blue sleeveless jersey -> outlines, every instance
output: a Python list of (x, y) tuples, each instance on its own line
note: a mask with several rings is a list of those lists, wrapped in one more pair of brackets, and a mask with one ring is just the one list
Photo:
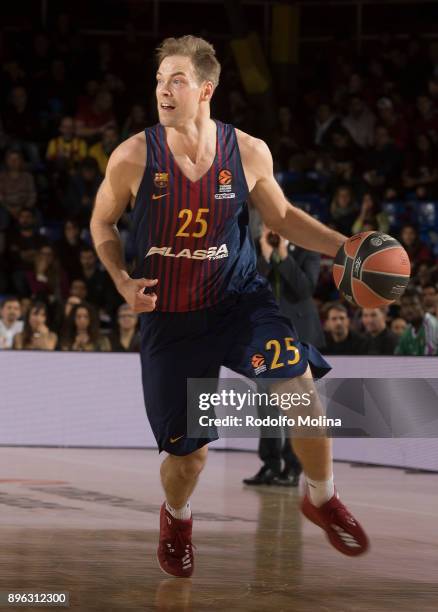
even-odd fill
[(184, 176), (167, 145), (165, 128), (160, 124), (146, 129), (147, 162), (145, 172), (136, 197), (132, 218), (132, 237), (136, 254), (136, 267), (133, 277), (158, 278), (156, 310), (161, 311), (188, 311), (207, 308), (223, 300), (231, 294), (252, 292), (267, 285), (267, 281), (257, 273), (255, 249), (248, 229), (247, 185), (242, 165), (235, 131), (232, 126), (216, 121), (217, 131), (216, 155), (211, 168), (195, 183)]

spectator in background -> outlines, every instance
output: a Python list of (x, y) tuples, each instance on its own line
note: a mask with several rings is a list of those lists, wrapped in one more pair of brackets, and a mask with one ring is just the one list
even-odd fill
[(37, 194), (36, 193), (35, 182), (32, 174), (24, 170), (24, 161), (21, 152), (13, 149), (6, 151), (5, 160), (5, 170), (0, 172), (0, 205), (4, 207), (13, 218), (17, 220), (19, 212), (23, 208), (31, 208), (35, 206)]
[(380, 123), (387, 128), (390, 138), (398, 149), (402, 150), (406, 149), (410, 137), (408, 124), (406, 120), (395, 112), (393, 103), (391, 99), (387, 97), (383, 97), (378, 100), (377, 105)]
[(81, 303), (73, 306), (65, 324), (60, 345), (61, 349), (67, 351), (109, 351), (111, 348), (108, 338), (99, 334), (99, 326), (97, 314), (95, 309), (91, 304), (85, 303)]
[(52, 170), (57, 170), (63, 172), (70, 172), (77, 168), (80, 162), (86, 157), (87, 151), (86, 141), (75, 136), (75, 125), (72, 117), (67, 116), (62, 118), (59, 127), (59, 136), (50, 140), (46, 152), (46, 158), (50, 165)]
[(262, 225), (259, 243), (257, 266), (259, 273), (268, 278), (282, 314), (290, 319), (296, 330), (300, 340), (318, 346), (322, 346), (324, 342), (324, 336), (318, 312), (312, 298), (318, 281), (320, 266), (320, 255), (291, 244), (282, 237), (274, 233), (264, 225)]
[(438, 145), (438, 114), (436, 108), (435, 109), (431, 99), (427, 94), (423, 94), (417, 97), (416, 106), (418, 114), (414, 122), (414, 133), (419, 134), (425, 134), (434, 145)]
[(350, 321), (347, 310), (341, 303), (330, 305), (327, 311), (327, 316), (325, 324), (325, 348), (322, 346), (322, 352), (328, 355), (361, 355), (366, 354), (366, 342), (363, 337), (350, 329)]
[(351, 230), (352, 235), (364, 231), (366, 231), (371, 227), (376, 230), (386, 233), (389, 229), (389, 221), (386, 213), (380, 210), (376, 197), (370, 192), (365, 192), (362, 197), (360, 212), (353, 224)]
[(33, 270), (28, 270), (24, 272), (25, 277), (28, 289), (27, 294), (33, 298), (44, 299), (44, 301), (50, 303), (63, 301), (68, 296), (68, 280), (65, 272), (61, 267), (51, 245), (44, 245), (38, 251), (34, 261), (34, 266)]
[(415, 191), (416, 197), (420, 199), (431, 198), (437, 196), (438, 186), (438, 158), (436, 150), (430, 137), (421, 132), (416, 138), (414, 151), (407, 156), (402, 177), (403, 186), (411, 191)]
[(372, 146), (374, 139), (374, 135), (375, 117), (365, 104), (362, 98), (354, 94), (350, 97), (348, 114), (342, 121), (343, 126), (347, 129), (356, 145), (364, 149)]
[(278, 110), (278, 125), (274, 139), (273, 146), (273, 156), (281, 171), (288, 168), (290, 158), (294, 155), (300, 152), (300, 147), (297, 141), (296, 134), (296, 126), (292, 121), (292, 114), (290, 108), (287, 106), (281, 106)]
[(429, 313), (437, 317), (438, 299), (438, 291), (436, 285), (432, 283), (430, 283), (423, 286), (421, 292), (421, 298), (422, 304), (424, 311)]
[(356, 218), (357, 212), (357, 206), (354, 200), (352, 189), (346, 185), (341, 185), (336, 190), (330, 206), (330, 224), (338, 231), (349, 236), (351, 233), (352, 226)]
[(390, 329), (393, 334), (399, 339), (403, 334), (407, 327), (407, 323), (406, 320), (401, 317), (398, 316), (393, 319), (392, 320), (390, 324)]
[(113, 98), (111, 92), (104, 90), (99, 90), (90, 106), (80, 109), (76, 117), (76, 132), (79, 137), (87, 139), (89, 141), (96, 140), (103, 132), (105, 128), (116, 124), (116, 120), (113, 108)]
[(51, 331), (47, 325), (48, 314), (45, 302), (36, 301), (31, 304), (25, 318), (23, 331), (14, 337), (13, 348), (21, 350), (54, 350), (57, 344), (57, 334)]
[[(2, 87), (0, 90), (3, 95), (3, 100), (6, 100), (13, 88), (26, 85), (27, 77), (26, 73), (21, 63), (15, 58), (11, 58), (3, 63), (1, 67), (2, 73), (0, 81)], [(2, 35), (2, 40), (0, 44), (4, 43), (4, 39)]]
[(12, 348), (15, 335), (23, 331), (23, 321), (19, 320), (21, 316), (21, 307), (19, 299), (11, 296), (4, 299), (1, 305), (0, 312), (0, 349), (8, 349)]
[(345, 128), (339, 127), (339, 128), (331, 130), (330, 139), (329, 143), (326, 148), (329, 155), (335, 164), (334, 170), (337, 175), (342, 175), (343, 166), (348, 164), (354, 167), (354, 162), (357, 157), (358, 149), (354, 143), (349, 133)]
[(98, 165), (101, 176), (105, 175), (107, 165), (110, 156), (119, 143), (119, 136), (117, 128), (114, 126), (108, 126), (103, 130), (101, 141), (90, 147), (89, 156), (95, 159)]
[(88, 298), (93, 305), (101, 307), (108, 303), (108, 298), (109, 284), (106, 273), (100, 269), (97, 257), (92, 247), (85, 247), (80, 250), (79, 259), (81, 267), (81, 274), (80, 278), (85, 282)]
[(77, 101), (77, 115), (83, 116), (91, 114), (94, 102), (99, 91), (99, 82), (95, 79), (89, 79), (85, 84), (85, 92), (79, 95)]
[(364, 308), (362, 311), (362, 323), (365, 330), (365, 352), (369, 355), (393, 355), (398, 342), (398, 337), (387, 328), (386, 319), (386, 313), (384, 308)]
[(39, 88), (40, 97), (41, 103), (47, 105), (51, 122), (56, 124), (61, 116), (73, 111), (76, 98), (76, 89), (71, 79), (71, 75), (67, 71), (65, 61), (59, 57), (53, 59), (50, 63), (49, 71), (48, 75)]
[(413, 284), (418, 287), (421, 288), (430, 284), (435, 284), (435, 282), (438, 282), (438, 272), (437, 267), (433, 265), (433, 262), (426, 260), (416, 265), (413, 278)]
[(130, 113), (125, 122), (123, 126), (121, 135), (121, 139), (124, 140), (137, 133), (141, 132), (145, 129), (147, 120), (145, 111), (144, 107), (140, 104), (136, 104), (132, 106)]
[(127, 303), (119, 306), (117, 313), (117, 325), (116, 330), (110, 335), (111, 350), (115, 352), (139, 352), (141, 339), (138, 328), (138, 316)]
[(329, 103), (323, 103), (318, 106), (315, 121), (315, 126), (314, 143), (319, 146), (326, 146), (330, 143), (332, 132), (339, 129), (341, 125), (340, 118), (333, 111)]
[(9, 97), (9, 104), (3, 115), (3, 119), (4, 129), (9, 138), (10, 144), (14, 147), (18, 147), (23, 150), (31, 164), (35, 166), (39, 163), (40, 159), (38, 148), (35, 140), (38, 133), (38, 125), (36, 119), (36, 114), (30, 107), (28, 101), (28, 95), (26, 89), (22, 86), (16, 86), (11, 91)]
[(28, 208), (24, 208), (19, 212), (17, 221), (18, 229), (10, 232), (6, 246), (6, 256), (11, 270), (32, 269), (37, 250), (47, 243), (46, 239), (40, 235), (37, 229), (37, 223), (34, 210)]
[(79, 259), (80, 250), (88, 245), (80, 238), (80, 229), (76, 220), (72, 219), (67, 219), (64, 224), (63, 235), (61, 239), (55, 242), (54, 246), (58, 257), (64, 270), (66, 271), (70, 281), (81, 276), (81, 267)]
[(109, 318), (114, 318), (118, 307), (122, 303), (122, 299), (116, 290), (108, 274), (100, 268), (95, 252), (90, 246), (81, 250), (80, 255), (80, 260), (82, 271), (81, 277), (86, 283), (88, 299), (91, 303), (98, 307), (101, 323), (109, 323)]
[(430, 313), (424, 311), (419, 294), (415, 289), (409, 289), (401, 296), (401, 307), (400, 312), (402, 317), (407, 321), (408, 325), (401, 337), (394, 353), (400, 355), (422, 356), (427, 355), (438, 356), (438, 319)]
[(64, 322), (67, 320), (74, 306), (78, 305), (85, 301), (76, 296), (72, 295), (70, 295), (66, 301), (64, 305), (63, 314), (63, 318)]
[(417, 265), (423, 262), (429, 262), (433, 260), (432, 254), (428, 246), (421, 241), (419, 237), (417, 228), (411, 224), (405, 224), (401, 229), (399, 235), (399, 240), (400, 242), (407, 252), (412, 266)]
[(87, 157), (82, 160), (79, 173), (74, 175), (70, 178), (65, 201), (65, 207), (69, 216), (73, 216), (81, 227), (88, 227), (93, 203), (102, 178), (99, 172), (98, 165), (95, 159), (91, 157)]
[(370, 187), (382, 190), (387, 186), (391, 184), (398, 184), (400, 170), (402, 157), (400, 152), (394, 144), (390, 136), (387, 128), (383, 125), (378, 125), (375, 131), (375, 143), (367, 155), (364, 161), (365, 165), (365, 171), (362, 177)]
[(32, 42), (32, 47), (29, 54), (28, 63), (29, 72), (32, 76), (32, 80), (36, 87), (39, 87), (44, 80), (48, 76), (51, 57), (50, 42), (48, 37), (45, 33), (40, 31), (34, 34)]
[(88, 301), (88, 296), (87, 285), (83, 279), (78, 278), (73, 280), (70, 286), (70, 296), (76, 297), (81, 301)]

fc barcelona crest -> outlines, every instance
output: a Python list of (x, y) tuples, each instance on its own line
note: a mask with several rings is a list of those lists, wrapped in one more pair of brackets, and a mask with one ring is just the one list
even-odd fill
[(166, 188), (168, 185), (168, 173), (161, 172), (157, 172), (154, 176), (154, 185), (158, 188)]

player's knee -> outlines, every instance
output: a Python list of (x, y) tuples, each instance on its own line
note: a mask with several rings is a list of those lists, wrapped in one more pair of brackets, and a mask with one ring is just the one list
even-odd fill
[(204, 467), (207, 459), (207, 450), (199, 449), (199, 450), (184, 457), (183, 457), (179, 467), (181, 477), (188, 480), (195, 478), (200, 474)]

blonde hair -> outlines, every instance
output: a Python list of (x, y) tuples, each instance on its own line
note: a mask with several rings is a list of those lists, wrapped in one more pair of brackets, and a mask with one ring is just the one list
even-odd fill
[(206, 81), (211, 81), (214, 87), (218, 86), (221, 68), (220, 64), (216, 57), (216, 53), (214, 47), (204, 39), (190, 35), (186, 35), (178, 38), (166, 38), (156, 50), (156, 56), (158, 67), (166, 57), (177, 55), (188, 57), (191, 59), (199, 82)]

